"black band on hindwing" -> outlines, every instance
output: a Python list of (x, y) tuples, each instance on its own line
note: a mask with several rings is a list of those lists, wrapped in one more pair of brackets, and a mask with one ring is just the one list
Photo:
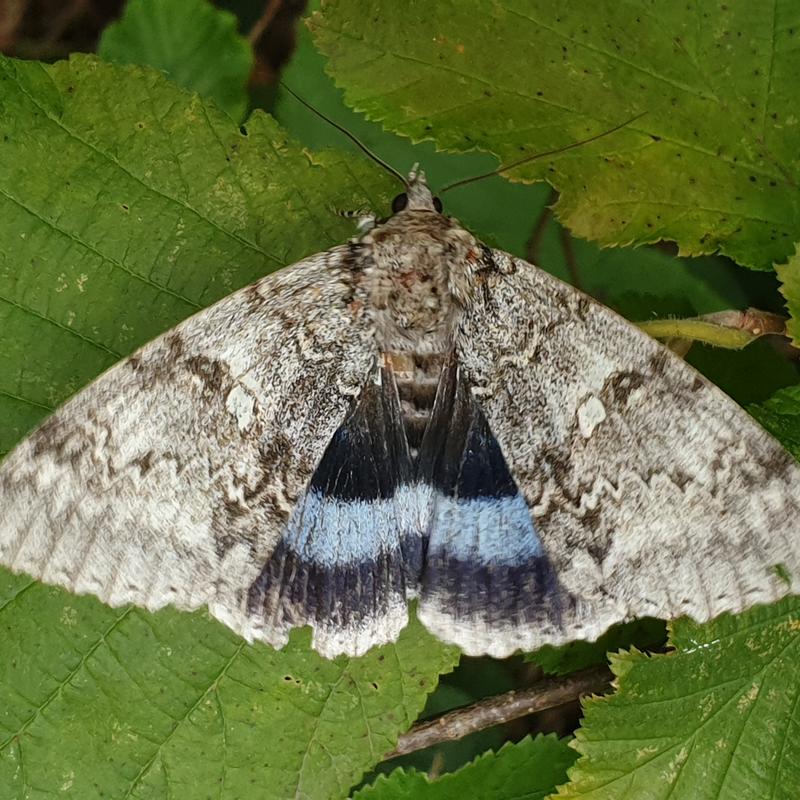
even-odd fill
[(512, 497), (519, 491), (507, 466), (498, 442), (492, 433), (485, 417), (464, 380), (460, 377), (455, 358), (451, 356), (443, 369), (431, 417), (420, 450), (417, 467), (418, 476), (446, 496), (464, 498), (495, 497)]
[(333, 436), (309, 484), (309, 489), (325, 496), (347, 501), (385, 499), (392, 498), (398, 485), (409, 483), (412, 474), (411, 459), (402, 424), (396, 387), (391, 372), (383, 369), (380, 384), (371, 379), (367, 381), (356, 404)]

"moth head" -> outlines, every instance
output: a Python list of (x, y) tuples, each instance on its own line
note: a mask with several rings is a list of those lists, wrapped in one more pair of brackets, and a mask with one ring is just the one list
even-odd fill
[(415, 164), (409, 174), (406, 184), (406, 191), (396, 196), (392, 202), (392, 213), (396, 214), (407, 210), (416, 211), (429, 211), (441, 213), (443, 209), (441, 200), (433, 195), (427, 184), (425, 173)]

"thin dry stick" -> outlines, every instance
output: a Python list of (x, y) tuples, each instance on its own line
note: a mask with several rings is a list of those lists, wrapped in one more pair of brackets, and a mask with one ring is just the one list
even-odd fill
[(252, 27), (248, 34), (248, 40), (251, 45), (255, 45), (273, 20), (275, 16), (280, 9), (282, 4), (282, 0), (271, 0), (267, 4), (264, 11), (261, 16)]
[(566, 264), (569, 274), (571, 283), (578, 289), (582, 289), (580, 278), (571, 235), (565, 227), (560, 226), (559, 236)]
[(538, 263), (539, 247), (548, 223), (552, 215), (552, 205), (558, 200), (558, 192), (552, 188), (550, 194), (535, 224), (532, 232), (526, 245), (526, 257), (528, 261), (534, 264)]
[(576, 700), (583, 695), (603, 692), (611, 685), (612, 675), (608, 667), (600, 666), (562, 677), (551, 677), (541, 681), (529, 688), (484, 699), (470, 706), (447, 713), (436, 719), (416, 725), (400, 737), (394, 750), (386, 754), (386, 759), (408, 754), (440, 743), (458, 740), (471, 733), (511, 721), (518, 718)]

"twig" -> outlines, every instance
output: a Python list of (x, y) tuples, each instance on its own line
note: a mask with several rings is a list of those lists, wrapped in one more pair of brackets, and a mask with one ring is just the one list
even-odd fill
[(420, 750), (440, 743), (458, 740), (469, 734), (531, 714), (576, 700), (583, 695), (603, 692), (611, 685), (612, 675), (607, 667), (601, 665), (563, 677), (549, 677), (524, 690), (514, 691), (482, 700), (472, 705), (446, 713), (434, 720), (424, 722), (414, 726), (399, 738), (396, 748), (384, 757), (388, 759)]
[(270, 0), (267, 4), (261, 16), (255, 23), (250, 30), (247, 37), (250, 44), (254, 46), (264, 33), (274, 19), (282, 4), (282, 0)]
[(741, 349), (759, 337), (771, 334), (786, 336), (785, 319), (779, 315), (755, 309), (748, 309), (744, 311), (723, 311), (688, 319), (664, 319), (647, 321), (638, 323), (639, 327), (655, 338), (674, 340), (699, 341), (716, 346), (731, 349)]
[(571, 283), (578, 289), (582, 289), (578, 268), (571, 236), (568, 230), (564, 227), (560, 225), (559, 235), (566, 264), (569, 274)]
[(558, 200), (558, 192), (552, 188), (550, 194), (544, 206), (537, 219), (532, 232), (526, 245), (526, 257), (528, 261), (534, 264), (538, 263), (539, 247), (548, 223), (552, 216), (552, 205)]

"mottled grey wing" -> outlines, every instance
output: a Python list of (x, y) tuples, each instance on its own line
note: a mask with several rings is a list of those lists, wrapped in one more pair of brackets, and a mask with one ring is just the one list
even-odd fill
[(242, 635), (282, 646), (292, 625), (315, 621), (273, 607), (271, 619), (248, 603), (248, 590), (279, 543), (288, 519), (331, 438), (357, 397), (376, 361), (373, 325), (360, 304), (353, 301), (353, 272), (346, 267), (346, 246), (315, 256), (233, 294), (175, 327), (108, 371), (61, 408), (9, 455), (0, 468), (0, 564), (78, 593), (93, 593), (112, 606), (130, 602), (152, 610), (170, 604), (188, 610), (208, 604), (212, 613)]
[[(724, 611), (735, 611), (800, 591), (800, 468), (787, 452), (727, 396), (669, 351), (610, 310), (531, 265), (494, 250), (497, 272), (485, 272), (473, 306), (461, 323), (456, 344), (457, 358), (532, 514), (534, 526), (558, 585), (527, 596), (525, 587), (513, 602), (503, 595), (509, 587), (491, 582), (497, 570), (488, 562), (484, 590), (469, 603), (453, 604), (453, 592), (428, 580), (424, 585), (419, 615), (432, 631), (472, 652), (499, 655), (577, 638), (594, 639), (612, 624), (634, 616), (651, 615), (668, 619), (685, 613), (702, 622)], [(507, 609), (500, 619), (493, 611), (497, 608)], [(503, 531), (486, 534), (503, 539)]]

